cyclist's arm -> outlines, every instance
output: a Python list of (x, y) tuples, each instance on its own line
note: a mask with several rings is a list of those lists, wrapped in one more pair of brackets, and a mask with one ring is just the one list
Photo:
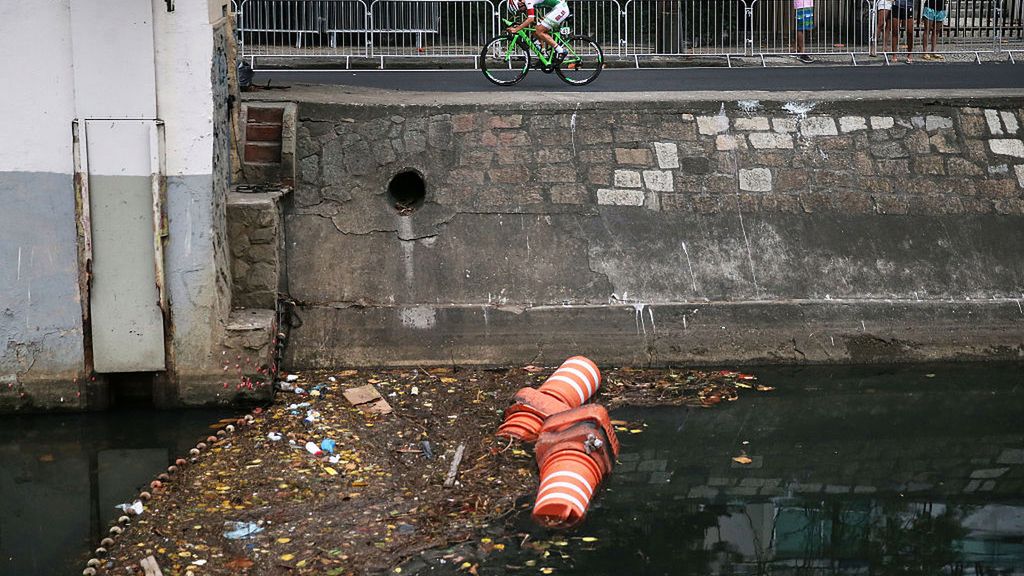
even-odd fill
[(510, 33), (514, 34), (523, 29), (533, 24), (536, 20), (535, 7), (535, 2), (532, 0), (524, 0), (523, 4), (525, 4), (526, 12), (527, 16), (519, 25), (510, 27), (506, 30)]

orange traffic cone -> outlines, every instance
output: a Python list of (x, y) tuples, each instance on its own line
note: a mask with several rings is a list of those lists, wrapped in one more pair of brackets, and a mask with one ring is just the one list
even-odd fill
[(591, 458), (583, 453), (567, 450), (554, 455), (548, 460), (546, 469), (542, 472), (542, 478), (533, 512), (533, 518), (542, 525), (549, 527), (569, 527), (578, 523), (585, 515), (592, 497), (603, 476), (601, 470)]
[(496, 435), (514, 438), (529, 442), (535, 441), (545, 420), (555, 414), (580, 406), (596, 392), (601, 380), (600, 372), (593, 362), (582, 356), (575, 356), (566, 360), (538, 389), (522, 388), (515, 394), (512, 405), (505, 412), (504, 422), (500, 425)]
[(561, 401), (572, 408), (578, 407), (585, 403), (597, 390), (601, 381), (600, 371), (592, 361), (583, 356), (575, 356), (566, 360), (540, 387), (540, 391)]
[(527, 387), (519, 390), (514, 397), (514, 403), (505, 412), (505, 421), (498, 427), (497, 435), (515, 438), (525, 441), (531, 442), (536, 440), (544, 422), (551, 415), (568, 410), (569, 406), (551, 396), (543, 394), (539, 390)]
[(570, 527), (581, 521), (585, 515), (594, 492), (605, 475), (611, 471), (619, 446), (605, 408), (596, 404), (560, 413), (547, 419), (542, 428), (536, 447), (536, 454), (540, 470), (541, 481), (533, 512), (534, 520), (544, 526), (561, 528)]
[(566, 449), (570, 449), (586, 453), (591, 456), (601, 465), (603, 473), (609, 473), (619, 452), (619, 444), (606, 409), (601, 405), (591, 404), (551, 416), (543, 423), (535, 448), (535, 453), (538, 464), (542, 471), (546, 461), (553, 452)]

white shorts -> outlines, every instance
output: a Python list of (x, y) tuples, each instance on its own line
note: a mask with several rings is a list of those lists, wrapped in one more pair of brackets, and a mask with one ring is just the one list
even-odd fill
[(567, 3), (563, 1), (558, 4), (549, 10), (539, 24), (550, 30), (555, 29), (556, 26), (563, 21), (571, 14)]
[(877, 10), (891, 10), (893, 2), (892, 0), (877, 0), (876, 6)]

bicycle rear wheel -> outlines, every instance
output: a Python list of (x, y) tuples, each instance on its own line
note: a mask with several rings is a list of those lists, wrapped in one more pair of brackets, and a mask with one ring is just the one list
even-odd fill
[(501, 35), (493, 38), (486, 43), (480, 54), (481, 69), (486, 78), (493, 83), (502, 86), (510, 86), (520, 81), (528, 72), (530, 64), (530, 53), (527, 47), (523, 46), (515, 37), (507, 35)]
[(603, 68), (603, 53), (599, 45), (588, 36), (570, 36), (564, 40), (563, 44), (570, 52), (556, 69), (556, 73), (564, 81), (573, 85), (586, 85), (595, 80)]

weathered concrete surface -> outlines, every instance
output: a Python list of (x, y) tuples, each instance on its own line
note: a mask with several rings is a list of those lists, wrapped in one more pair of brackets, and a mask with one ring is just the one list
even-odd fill
[(589, 354), (607, 365), (639, 365), (749, 363), (881, 363), (956, 360), (1020, 359), (1024, 318), (1014, 301), (983, 302), (897, 301), (858, 300), (854, 301), (798, 301), (682, 304), (501, 307), (486, 306), (310, 307), (299, 311), (302, 327), (294, 329), (288, 352), (290, 366), (365, 365), (421, 365), (443, 363), (491, 365), (512, 362), (555, 364), (575, 353)]
[[(1018, 357), (1024, 349), (1024, 266), (1018, 255), (1024, 244), (1024, 183), (1018, 180), (1014, 145), (1020, 138), (1021, 99), (843, 101), (700, 101), (671, 99), (642, 102), (588, 95), (569, 106), (559, 98), (511, 104), (459, 95), (458, 104), (401, 105), (360, 95), (357, 104), (335, 104), (324, 92), (298, 90), (312, 101), (299, 103), (295, 203), (286, 216), (288, 293), (299, 305), (287, 359), (295, 367), (345, 364), (554, 362), (573, 352), (593, 353), (604, 362), (846, 362)], [(425, 177), (426, 203), (411, 214), (396, 209), (385, 194), (391, 177), (411, 168)]]
[(87, 380), (84, 376), (84, 356), (81, 297), (78, 288), (78, 267), (73, 178), (69, 174), (0, 172), (0, 194), (8, 208), (0, 211), (0, 410), (33, 403), (33, 392), (43, 385), (50, 390), (43, 401), (59, 407), (80, 408), (85, 406)]
[[(134, 60), (110, 50), (105, 38), (78, 38), (72, 47), (71, 31), (98, 22), (95, 10), (69, 10), (67, 1), (26, 6), (4, 4), (5, 21), (22, 23), (16, 34), (4, 34), (0, 44), (22, 57), (4, 73), (6, 81), (25, 87), (1, 112), (6, 137), (0, 141), (0, 196), (6, 204), (0, 219), (0, 412), (27, 409), (103, 409), (107, 400), (105, 374), (94, 374), (89, 317), (89, 221), (80, 210), (84, 203), (75, 185), (76, 160), (83, 157), (74, 146), (88, 143), (73, 138), (72, 121), (90, 118), (160, 118), (163, 127), (162, 150), (166, 181), (164, 211), (166, 226), (157, 232), (164, 243), (163, 277), (168, 306), (162, 313), (167, 370), (157, 376), (156, 399), (164, 405), (181, 402), (176, 387), (180, 381), (204, 381), (213, 386), (221, 371), (220, 346), (231, 305), (224, 211), (229, 175), (230, 129), (228, 109), (228, 44), (232, 35), (225, 18), (212, 22), (209, 6), (198, 2), (179, 5), (177, 11), (153, 10), (152, 19), (127, 21), (132, 15), (107, 5), (115, 25), (153, 36), (149, 78), (150, 92), (125, 89), (104, 100), (104, 90), (142, 72)], [(82, 77), (83, 70), (98, 71)], [(121, 370), (108, 364), (105, 370)]]

